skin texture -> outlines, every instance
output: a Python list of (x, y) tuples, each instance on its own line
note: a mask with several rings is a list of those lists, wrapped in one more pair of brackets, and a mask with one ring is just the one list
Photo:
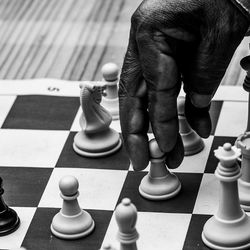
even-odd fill
[(122, 69), (119, 87), (120, 117), (123, 139), (132, 164), (135, 170), (142, 170), (148, 165), (149, 159), (148, 139), (147, 134), (149, 123), (151, 124), (153, 132), (161, 150), (166, 153), (166, 162), (169, 168), (175, 168), (179, 166), (184, 156), (183, 144), (179, 133), (177, 109), (177, 98), (182, 82), (186, 93), (185, 113), (189, 122), (199, 135), (205, 138), (209, 136), (211, 129), (211, 121), (208, 113), (211, 100), (216, 91), (236, 49), (246, 34), (249, 24), (245, 16), (228, 0), (144, 0), (132, 16), (129, 42)]

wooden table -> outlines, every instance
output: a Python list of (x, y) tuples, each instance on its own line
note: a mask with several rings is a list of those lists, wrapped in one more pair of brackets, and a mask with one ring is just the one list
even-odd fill
[[(103, 64), (111, 61), (116, 63), (121, 67), (127, 45), (130, 23), (130, 17), (141, 1), (142, 0), (32, 0), (0, 0), (0, 79), (48, 78), (56, 78), (68, 80), (101, 80), (100, 68)], [(227, 74), (222, 83), (224, 85), (242, 85), (243, 74), (239, 66), (239, 59), (248, 54), (248, 47), (249, 40), (246, 39), (240, 47), (232, 61)]]

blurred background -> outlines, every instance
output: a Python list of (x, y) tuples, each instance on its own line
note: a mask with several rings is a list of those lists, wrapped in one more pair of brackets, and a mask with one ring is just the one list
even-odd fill
[[(0, 0), (0, 79), (55, 78), (69, 80), (101, 80), (101, 75), (100, 70), (103, 64), (109, 62), (117, 63), (121, 68), (127, 45), (130, 25), (130, 17), (142, 0)], [(222, 82), (223, 85), (241, 85), (245, 74), (241, 69), (239, 63), (240, 59), (249, 54), (249, 40), (247, 37), (239, 47)]]

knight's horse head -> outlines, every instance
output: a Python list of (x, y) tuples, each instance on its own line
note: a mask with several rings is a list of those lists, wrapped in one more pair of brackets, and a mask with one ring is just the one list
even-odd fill
[(80, 85), (81, 90), (80, 93), (80, 101), (83, 113), (82, 114), (80, 118), (80, 122), (81, 128), (86, 132), (84, 133), (90, 134), (97, 133), (105, 130), (109, 128), (109, 126), (112, 121), (112, 117), (106, 109), (101, 105), (102, 95), (105, 85), (100, 82), (95, 82), (93, 83), (87, 82)]

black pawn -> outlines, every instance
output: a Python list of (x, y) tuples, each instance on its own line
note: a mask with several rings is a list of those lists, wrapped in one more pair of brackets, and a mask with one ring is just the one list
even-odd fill
[(2, 197), (4, 190), (2, 187), (2, 179), (0, 176), (0, 236), (3, 236), (11, 233), (16, 230), (19, 226), (20, 224), (20, 220), (16, 212), (12, 209), (7, 206), (4, 201)]

